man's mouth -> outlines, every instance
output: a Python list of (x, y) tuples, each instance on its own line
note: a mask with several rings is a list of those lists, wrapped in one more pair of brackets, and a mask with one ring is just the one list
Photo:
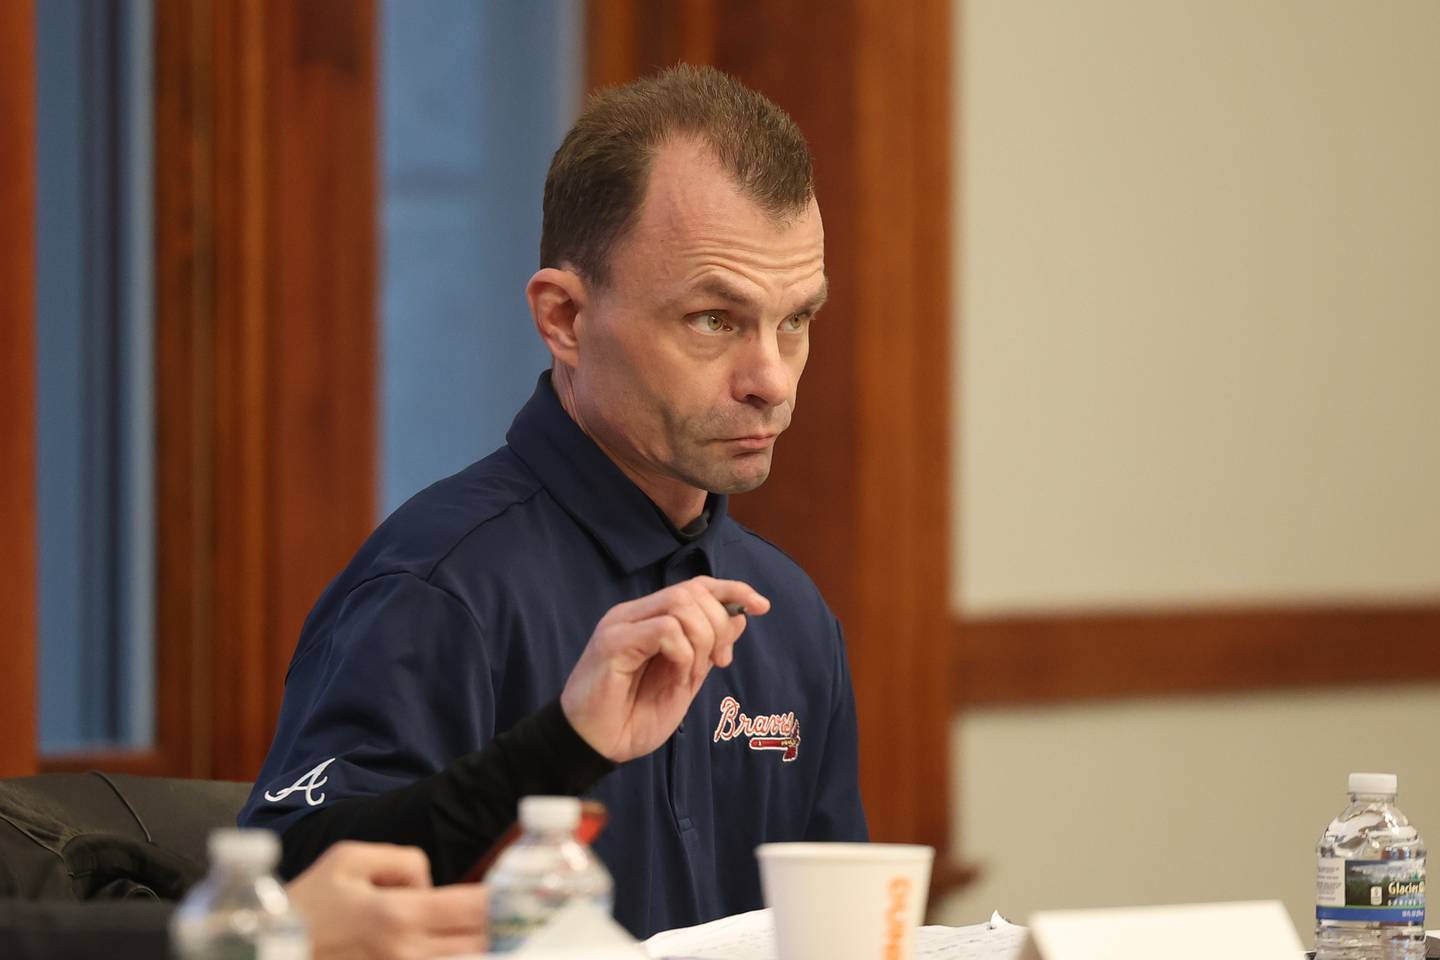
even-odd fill
[(735, 446), (747, 450), (761, 450), (769, 448), (778, 434), (774, 433), (758, 433), (743, 436), (721, 439), (722, 443)]

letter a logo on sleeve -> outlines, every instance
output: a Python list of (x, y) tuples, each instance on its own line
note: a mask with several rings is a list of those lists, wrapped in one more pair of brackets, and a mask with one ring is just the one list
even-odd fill
[(321, 762), (301, 777), (292, 785), (274, 793), (268, 791), (263, 795), (268, 802), (278, 802), (297, 792), (303, 791), (307, 805), (316, 806), (324, 802), (325, 793), (313, 793), (328, 782), (328, 777), (321, 776), (324, 771), (336, 758), (332, 757)]
[(800, 725), (795, 713), (759, 715), (752, 717), (742, 712), (739, 703), (735, 698), (726, 696), (720, 706), (720, 719), (714, 732), (712, 742), (727, 742), (743, 736), (747, 738), (750, 750), (765, 750), (782, 751), (782, 763), (797, 760), (800, 741)]

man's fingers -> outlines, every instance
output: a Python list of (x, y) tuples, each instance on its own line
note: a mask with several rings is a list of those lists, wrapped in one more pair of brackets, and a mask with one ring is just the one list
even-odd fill
[(716, 666), (723, 668), (729, 667), (733, 661), (734, 655), (733, 651), (735, 643), (744, 629), (743, 619), (740, 628), (721, 642), (717, 644), (711, 655), (711, 662)]
[(606, 658), (615, 657), (626, 673), (636, 670), (657, 654), (688, 673), (691, 687), (699, 687), (712, 665), (727, 666), (733, 661), (733, 644), (748, 623), (746, 617), (729, 613), (725, 604), (742, 604), (747, 613), (762, 614), (771, 608), (768, 600), (744, 582), (697, 577), (615, 607), (600, 621), (606, 638), (596, 652)]
[(711, 665), (713, 650), (733, 628), (718, 601), (703, 588), (692, 581), (685, 585), (691, 601), (690, 606), (677, 609), (677, 617), (685, 628), (686, 635), (692, 647), (693, 658), (690, 677), (692, 688), (698, 688)]
[(487, 938), (485, 934), (479, 933), (426, 938), (423, 942), (419, 956), (436, 958), (459, 957), (469, 957), (484, 954), (488, 948)]
[[(732, 658), (730, 652), (735, 640), (743, 630), (746, 622), (743, 617), (737, 618), (731, 615), (726, 606), (700, 584), (695, 584), (694, 592), (698, 606), (706, 615), (714, 636), (714, 643), (705, 653), (704, 669), (708, 670), (710, 665), (727, 666)], [(697, 684), (703, 680), (703, 673), (697, 668), (695, 680)]]
[(636, 658), (623, 658), (633, 669), (637, 669), (654, 656), (658, 655), (688, 671), (694, 659), (694, 652), (681, 623), (675, 616), (667, 614), (619, 627), (615, 638), (622, 651), (638, 654)]
[[(705, 576), (695, 577), (691, 582), (703, 587), (722, 604), (741, 607), (745, 614), (762, 615), (769, 612), (771, 605), (770, 600), (743, 581), (723, 580)], [(739, 615), (738, 612), (729, 615)]]
[(724, 580), (702, 576), (616, 606), (606, 615), (606, 620), (637, 622), (671, 611), (678, 605), (686, 605), (692, 595), (688, 592), (698, 585), (721, 603), (740, 603), (748, 614), (762, 615), (770, 610), (770, 601), (747, 584), (740, 581)]
[(430, 864), (424, 851), (416, 847), (379, 843), (365, 843), (353, 841), (342, 841), (329, 848), (316, 866), (328, 860), (339, 873), (364, 879), (377, 886), (427, 888), (432, 884)]
[(474, 883), (461, 883), (448, 886), (423, 890), (386, 892), (387, 897), (407, 898), (396, 903), (414, 919), (419, 930), (431, 935), (443, 936), (483, 934), (486, 914), (487, 890), (483, 885)]
[(636, 623), (669, 613), (679, 603), (684, 603), (686, 595), (682, 585), (677, 584), (627, 602), (618, 604), (607, 613), (605, 619), (616, 619), (622, 622)]

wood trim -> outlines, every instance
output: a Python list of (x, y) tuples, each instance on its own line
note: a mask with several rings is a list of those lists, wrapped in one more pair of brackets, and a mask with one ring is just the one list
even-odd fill
[[(1412, 680), (1440, 680), (1440, 604), (1405, 607), (1217, 610), (1153, 613), (1037, 616), (955, 622), (952, 630), (959, 653), (953, 678), (955, 701), (963, 706), (987, 706), (1149, 696), (1222, 693), (1253, 690), (1397, 683)], [(1364, 657), (1358, 653), (1382, 645), (1384, 657)]]
[(588, 90), (624, 83), (641, 75), (677, 62), (716, 64), (716, 47), (720, 16), (748, 18), (751, 12), (728, 5), (719, 8), (713, 0), (688, 0), (679, 4), (671, 0), (591, 0), (586, 9), (586, 85)]
[[(832, 297), (817, 325), (795, 421), (778, 447), (774, 472), (763, 488), (732, 501), (737, 516), (791, 553), (815, 579), (845, 626), (859, 709), (862, 787), (874, 838), (921, 841), (949, 850), (948, 772), (952, 645), (935, 640), (948, 634), (948, 329), (950, 6), (948, 0), (924, 0), (898, 5), (881, 0), (671, 4), (658, 0), (595, 1), (588, 5), (591, 85), (624, 81), (680, 59), (711, 63), (771, 97), (793, 116), (812, 144)], [(957, 880), (967, 871), (938, 872)]]
[(0, 577), (0, 641), (4, 646), (4, 668), (0, 678), (0, 776), (24, 775), (35, 772), (37, 737), (36, 721), (37, 637), (38, 628), (35, 379), (35, 314), (36, 114), (35, 11), (33, 0), (8, 0), (0, 5), (0, 138), (0, 465), (0, 556), (4, 556), (4, 575)]
[(908, 835), (945, 849), (950, 815), (948, 771), (951, 706), (947, 681), (951, 652), (933, 641), (948, 625), (949, 290), (946, 282), (950, 137), (948, 118), (950, 3), (928, 0), (898, 4), (877, 1), (856, 3), (855, 150), (856, 259), (853, 381), (857, 426), (853, 520), (858, 532), (851, 584), (858, 604), (850, 628), (865, 640), (853, 656), (862, 718), (862, 744), (870, 745), (869, 783), (910, 783), (911, 790), (868, 791), (867, 800)]
[(213, 584), (209, 566), (212, 398), (208, 389), (213, 350), (208, 304), (212, 301), (213, 245), (210, 168), (213, 149), (211, 102), (207, 94), (214, 55), (206, 42), (212, 6), (203, 0), (155, 0), (155, 234), (156, 516), (156, 752), (164, 758), (163, 772), (174, 776), (204, 776), (208, 772), (210, 647), (209, 642)]
[(378, 187), (375, 4), (338, 0), (308, 2), (217, 0), (211, 34), (215, 114), (213, 128), (214, 291), (208, 307), (214, 332), (212, 470), (213, 656), (208, 777), (243, 780), (255, 777), (271, 743), (290, 657), (309, 607), (375, 524), (376, 194)]
[(211, 632), (216, 680), (223, 674), (228, 682), (211, 684), (211, 776), (226, 777), (265, 749), (274, 715), (271, 687), (280, 681), (266, 670), (273, 606), (265, 553), (272, 534), (268, 476), (272, 431), (269, 391), (274, 389), (270, 350), (272, 263), (268, 259), (270, 171), (274, 142), (268, 125), (276, 62), (288, 39), (272, 32), (270, 3), (217, 2), (211, 34), (215, 114), (213, 127), (214, 297), (208, 307), (214, 332), (213, 403), (213, 542), (214, 616)]
[(279, 711), (285, 674), (306, 616), (326, 585), (347, 563), (376, 525), (378, 499), (378, 203), (380, 179), (377, 13), (373, 0), (327, 0), (297, 4), (286, 0), (271, 0), (270, 47), (284, 56), (274, 67), (269, 126), (268, 273), (270, 278), (268, 360), (273, 381), (267, 392), (270, 458), (265, 469), (270, 529), (265, 557), (271, 618), (263, 651), (268, 700), (259, 736), (242, 762), (220, 772), (234, 779), (254, 779), (268, 749)]
[(640, 60), (638, 51), (642, 41), (640, 34), (645, 22), (638, 17), (637, 0), (592, 0), (587, 4), (585, 20), (586, 52), (586, 90), (594, 90), (625, 82), (638, 75)]
[(157, 0), (157, 283), (159, 740), (166, 773), (242, 780), (254, 777), (270, 744), (289, 658), (309, 606), (373, 526), (375, 509), (376, 197), (378, 182), (375, 9), (369, 0), (326, 0), (297, 5), (277, 0)]
[(172, 760), (165, 754), (157, 750), (144, 751), (106, 751), (52, 754), (45, 756), (40, 765), (41, 772), (73, 772), (80, 773), (97, 770), (109, 773), (122, 773), (140, 776), (175, 776)]

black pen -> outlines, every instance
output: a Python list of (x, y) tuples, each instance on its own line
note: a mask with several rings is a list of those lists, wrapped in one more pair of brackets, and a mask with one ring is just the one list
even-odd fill
[(746, 609), (743, 604), (731, 602), (728, 602), (723, 605), (726, 612), (729, 616), (738, 616), (746, 613)]

